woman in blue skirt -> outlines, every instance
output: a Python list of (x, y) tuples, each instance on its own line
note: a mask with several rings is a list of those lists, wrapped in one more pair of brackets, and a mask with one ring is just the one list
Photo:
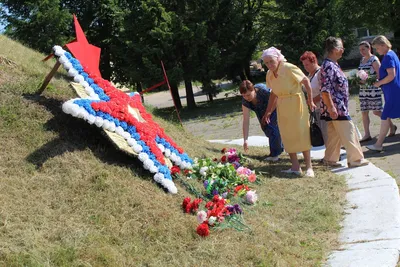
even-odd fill
[(374, 84), (375, 87), (382, 87), (385, 102), (381, 117), (381, 126), (379, 136), (376, 143), (373, 145), (367, 146), (368, 149), (376, 151), (383, 151), (383, 142), (389, 130), (394, 134), (397, 128), (394, 124), (391, 128), (390, 119), (400, 118), (400, 62), (395, 52), (391, 50), (392, 45), (388, 39), (384, 36), (377, 36), (372, 43), (373, 46), (380, 55), (384, 55), (379, 71), (379, 81)]

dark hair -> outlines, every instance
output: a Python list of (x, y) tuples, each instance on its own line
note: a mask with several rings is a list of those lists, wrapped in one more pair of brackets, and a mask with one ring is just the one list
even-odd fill
[(317, 61), (316, 55), (312, 52), (311, 51), (308, 51), (304, 52), (300, 58), (300, 61), (303, 61), (308, 59), (311, 63), (316, 63)]
[(339, 47), (339, 42), (342, 42), (342, 39), (340, 38), (329, 36), (325, 41), (325, 50), (328, 54), (332, 52), (334, 49)]
[(239, 90), (241, 94), (245, 94), (248, 91), (254, 91), (255, 89), (253, 84), (249, 80), (246, 80), (242, 81), (242, 82), (239, 87)]
[(359, 46), (363, 46), (369, 49), (371, 54), (373, 53), (372, 49), (372, 45), (367, 41), (363, 41), (359, 43)]

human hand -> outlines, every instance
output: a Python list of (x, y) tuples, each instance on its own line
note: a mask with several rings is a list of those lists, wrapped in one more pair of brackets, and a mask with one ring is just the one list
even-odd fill
[(270, 122), (271, 113), (269, 112), (267, 113), (265, 113), (262, 119), (262, 125), (265, 126), (265, 124), (269, 124)]
[(307, 103), (309, 107), (312, 112), (315, 110), (316, 106), (313, 101), (314, 100), (309, 99), (308, 98)]
[(333, 108), (328, 108), (328, 112), (331, 118), (333, 119), (337, 119), (338, 117), (338, 113), (335, 107), (331, 107)]
[(248, 150), (248, 142), (246, 139), (243, 144), (244, 151), (247, 152)]
[(375, 87), (380, 87), (381, 85), (379, 81), (377, 82), (376, 82), (372, 85)]

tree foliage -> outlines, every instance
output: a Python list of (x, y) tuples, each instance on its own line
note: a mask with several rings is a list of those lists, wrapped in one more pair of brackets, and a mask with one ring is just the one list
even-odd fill
[[(72, 14), (76, 14), (90, 42), (102, 49), (101, 70), (104, 77), (126, 85), (146, 88), (162, 80), (163, 74), (160, 65), (161, 59), (164, 63), (171, 83), (174, 100), (181, 106), (177, 87), (183, 80), (185, 84), (188, 107), (195, 107), (192, 85), (192, 81), (201, 81), (204, 89), (212, 98), (217, 89), (213, 81), (224, 78), (233, 79), (239, 75), (241, 79), (250, 78), (249, 63), (256, 51), (260, 51), (271, 45), (281, 48), (290, 62), (297, 63), (302, 51), (311, 50), (322, 56), (323, 50), (323, 42), (328, 35), (341, 36), (347, 45), (351, 45), (351, 33), (353, 28), (361, 24), (372, 12), (373, 8), (357, 8), (366, 1), (373, 3), (372, 0), (358, 1), (330, 0), (202, 0), (90, 0), (86, 1), (70, 0), (0, 0), (0, 4), (5, 7), (0, 15), (8, 22), (6, 34), (34, 48), (47, 53), (53, 45), (66, 43), (74, 38)], [(379, 13), (375, 19), (382, 21), (381, 25), (394, 25), (398, 17), (394, 19)], [(398, 5), (397, 0), (391, 4), (377, 3), (384, 10), (397, 14), (397, 9), (391, 10), (390, 6)], [(369, 26), (374, 23), (370, 19)]]

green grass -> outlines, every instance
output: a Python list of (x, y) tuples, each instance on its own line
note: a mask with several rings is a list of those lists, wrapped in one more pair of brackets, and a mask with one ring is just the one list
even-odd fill
[[(44, 77), (52, 68), (54, 61), (44, 63), (40, 61), (44, 56), (0, 35), (0, 56), (11, 60), (16, 65), (0, 64), (0, 166), (1, 185), (0, 190), (0, 266), (276, 266), (318, 266), (324, 261), (328, 252), (336, 247), (346, 188), (343, 178), (334, 175), (323, 168), (316, 168), (316, 178), (286, 179), (280, 176), (280, 169), (289, 167), (288, 157), (278, 163), (270, 165), (259, 160), (266, 154), (265, 148), (254, 148), (248, 156), (253, 159), (250, 167), (262, 172), (255, 188), (259, 194), (260, 204), (245, 209), (245, 219), (252, 231), (238, 232), (233, 230), (215, 231), (207, 238), (201, 238), (195, 232), (196, 218), (181, 211), (181, 201), (190, 194), (178, 183), (178, 195), (168, 194), (153, 181), (151, 175), (142, 168), (139, 161), (116, 150), (97, 128), (63, 113), (60, 106), (63, 102), (75, 96), (70, 88), (64, 71), (59, 71), (41, 97), (35, 94)], [(184, 131), (177, 123), (161, 118), (155, 109), (155, 119), (192, 157), (217, 156), (222, 146), (209, 143)], [(240, 104), (239, 99), (226, 100), (229, 107), (215, 107), (214, 112), (228, 114), (234, 104)], [(205, 117), (212, 115), (212, 107), (205, 105), (200, 109)]]

